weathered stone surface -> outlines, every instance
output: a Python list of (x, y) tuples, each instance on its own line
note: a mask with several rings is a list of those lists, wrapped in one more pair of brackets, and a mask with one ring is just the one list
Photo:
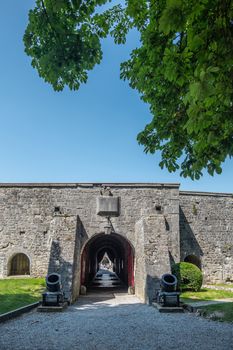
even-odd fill
[(229, 194), (200, 193), (188, 192), (180, 192), (180, 224), (181, 246), (181, 260), (190, 255), (196, 255), (200, 260), (202, 270), (204, 274), (204, 282), (218, 283), (228, 281), (233, 281), (233, 196)]
[[(111, 196), (101, 196), (113, 199), (116, 203), (120, 198), (119, 216), (111, 216), (111, 224), (114, 232), (125, 238), (132, 245), (135, 256), (135, 293), (146, 301), (152, 298), (158, 285), (158, 279), (162, 274), (170, 271), (171, 264), (185, 259), (189, 255), (194, 255), (200, 258), (206, 282), (222, 282), (232, 279), (233, 273), (233, 200), (231, 195), (219, 194), (203, 194), (191, 192), (179, 192), (179, 186), (175, 184), (108, 184), (111, 190)], [(73, 300), (79, 295), (80, 287), (81, 255), (85, 245), (95, 235), (105, 232), (108, 222), (105, 216), (98, 215), (101, 208), (97, 204), (102, 184), (0, 184), (0, 277), (6, 277), (9, 273), (9, 268), (12, 257), (18, 253), (24, 253), (29, 257), (32, 276), (44, 276), (51, 272), (59, 272), (62, 276), (62, 282), (67, 295)]]
[(97, 215), (110, 216), (118, 216), (119, 214), (119, 199), (118, 197), (106, 196), (100, 196), (98, 197), (97, 198)]

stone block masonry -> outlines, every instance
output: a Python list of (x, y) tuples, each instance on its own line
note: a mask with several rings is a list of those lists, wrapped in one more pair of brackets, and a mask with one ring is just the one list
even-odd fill
[(180, 192), (180, 228), (181, 250), (181, 261), (190, 255), (194, 255), (200, 259), (201, 268), (204, 274), (204, 281), (207, 283), (219, 283), (228, 281), (233, 282), (233, 194), (206, 193), (184, 192)]
[[(71, 301), (76, 299), (79, 293), (81, 283), (82, 263), (87, 265), (83, 257), (84, 248), (89, 241), (100, 235), (115, 234), (130, 244), (134, 253), (134, 270), (135, 292), (143, 301), (150, 301), (158, 287), (158, 278), (164, 273), (169, 272), (172, 264), (193, 255), (200, 259), (206, 282), (222, 282), (233, 280), (233, 236), (232, 232), (233, 224), (233, 200), (231, 195), (187, 192), (179, 192), (179, 185), (175, 184), (93, 183), (87, 184), (75, 183), (73, 184), (0, 184), (0, 278), (4, 278), (10, 275), (12, 260), (18, 253), (23, 253), (29, 258), (31, 276), (45, 276), (51, 272), (61, 273), (66, 295)], [(122, 256), (122, 267), (129, 259), (126, 250)], [(106, 185), (111, 196), (109, 201), (105, 190)], [(127, 247), (125, 242), (121, 247)]]

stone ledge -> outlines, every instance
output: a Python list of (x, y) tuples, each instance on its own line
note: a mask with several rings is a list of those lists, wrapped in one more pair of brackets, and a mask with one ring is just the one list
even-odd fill
[(233, 199), (233, 194), (231, 193), (212, 192), (206, 192), (190, 191), (179, 191), (180, 196), (184, 195), (185, 196), (204, 196), (221, 197), (232, 197)]
[(168, 307), (162, 306), (157, 303), (153, 302), (155, 303), (152, 303), (152, 306), (156, 308), (157, 308), (158, 311), (162, 313), (182, 313), (184, 312), (184, 308), (181, 306), (171, 307), (173, 306)]
[(30, 311), (40, 305), (41, 302), (40, 301), (22, 307), (12, 311), (5, 313), (1, 315), (0, 316), (0, 323), (6, 321), (10, 320), (11, 319), (19, 316), (25, 313)]
[(180, 184), (178, 183), (136, 183), (132, 182), (128, 183), (121, 182), (123, 183), (0, 183), (0, 188), (3, 187), (9, 188), (20, 187), (28, 187), (32, 188), (34, 187), (38, 187), (43, 188), (41, 187), (56, 188), (62, 188), (66, 187), (70, 188), (85, 187), (89, 188), (90, 187), (100, 187), (105, 186), (109, 187), (132, 188), (179, 188)]
[(68, 306), (68, 302), (65, 302), (60, 305), (58, 306), (47, 306), (39, 305), (37, 309), (38, 312), (61, 312), (65, 310)]

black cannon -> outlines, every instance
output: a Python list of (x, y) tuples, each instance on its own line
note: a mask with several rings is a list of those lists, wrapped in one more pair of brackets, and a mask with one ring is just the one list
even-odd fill
[(61, 279), (60, 275), (56, 273), (49, 274), (51, 275), (46, 276), (46, 286), (48, 291), (51, 292), (60, 292), (62, 289)]
[(177, 290), (177, 279), (175, 275), (171, 274), (166, 274), (162, 275), (160, 283), (161, 290), (165, 292), (173, 292)]
[(54, 273), (50, 273), (46, 278), (46, 285), (47, 291), (42, 294), (42, 305), (45, 306), (60, 306), (64, 301), (64, 293), (62, 289), (61, 278), (60, 274)]
[(157, 303), (161, 304), (163, 306), (179, 306), (179, 299), (180, 293), (177, 289), (177, 279), (175, 275), (171, 274), (165, 274), (161, 276), (160, 285), (160, 289), (157, 294)]

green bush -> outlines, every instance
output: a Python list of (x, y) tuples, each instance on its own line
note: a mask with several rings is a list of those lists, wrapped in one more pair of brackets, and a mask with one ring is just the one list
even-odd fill
[(178, 288), (182, 291), (188, 290), (193, 291), (198, 291), (201, 289), (203, 278), (201, 270), (196, 266), (190, 263), (186, 262), (179, 262), (181, 263), (174, 264), (172, 268), (172, 273), (177, 277), (178, 283)]

